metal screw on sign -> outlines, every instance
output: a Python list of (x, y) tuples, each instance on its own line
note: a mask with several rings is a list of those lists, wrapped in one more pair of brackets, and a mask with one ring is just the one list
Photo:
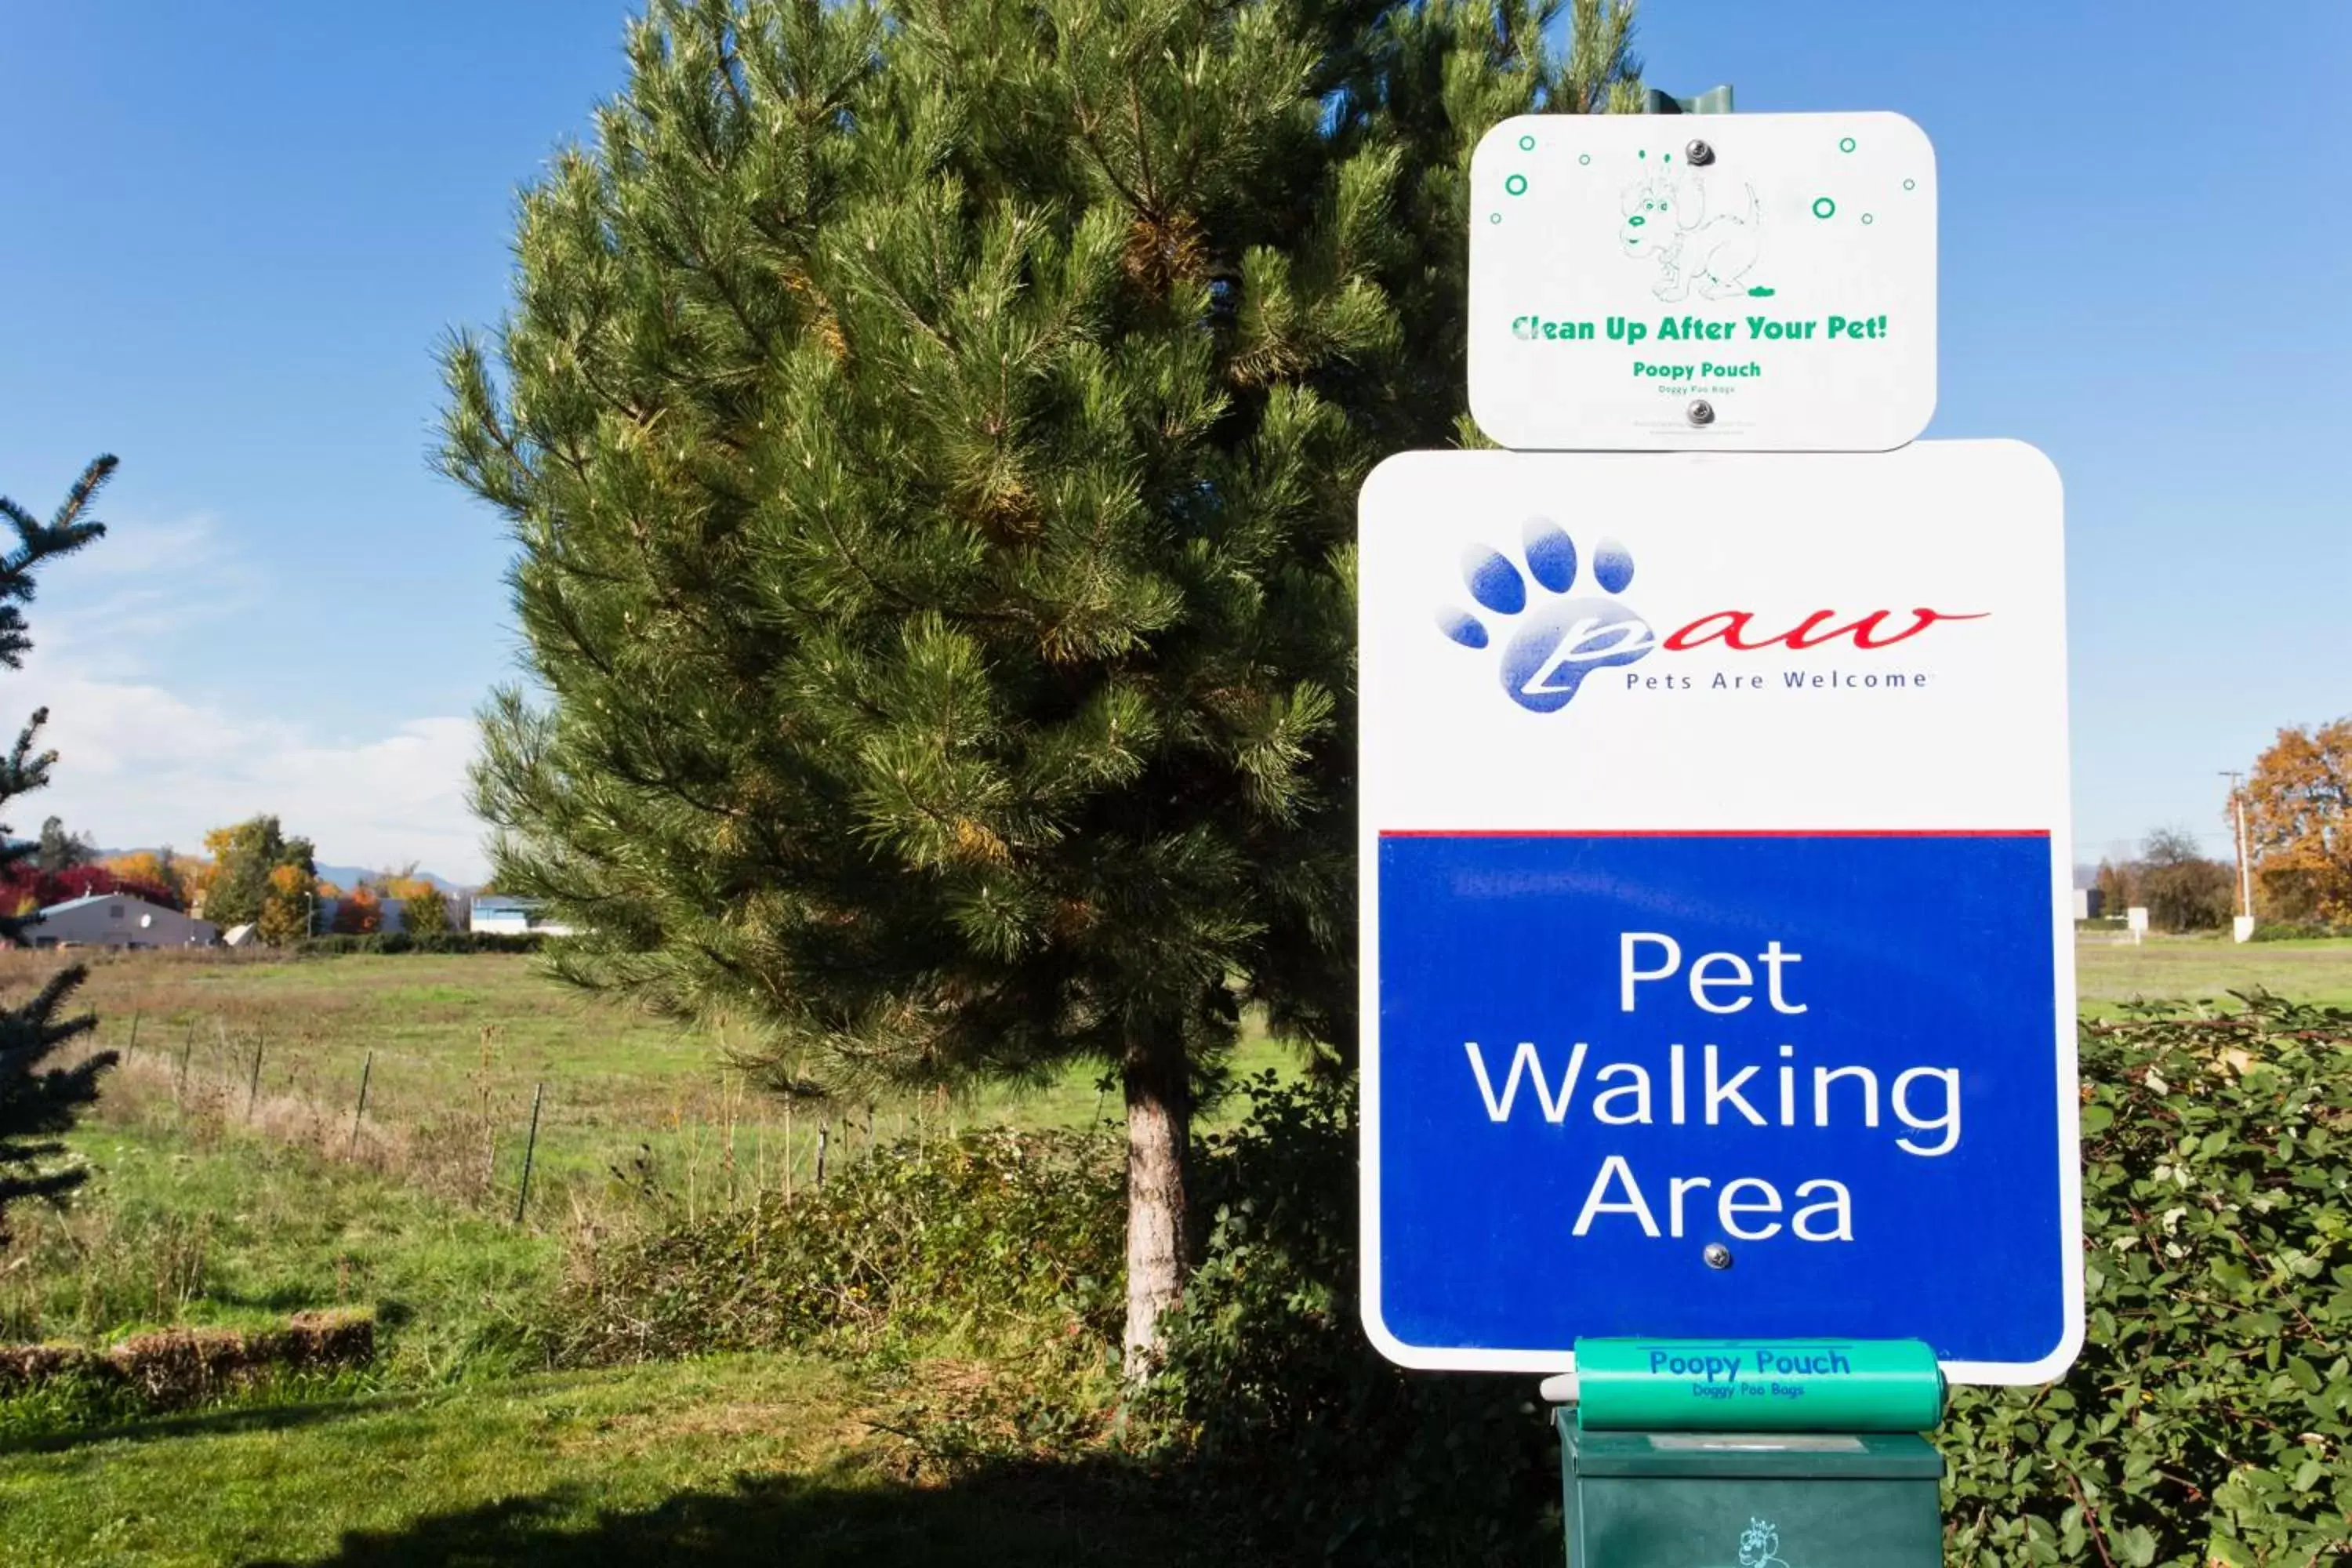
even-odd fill
[(1689, 163), (1696, 166), (1705, 166), (1714, 162), (1715, 153), (1709, 143), (1703, 140), (1694, 140), (1686, 145), (1685, 155)]
[(1710, 1243), (1704, 1248), (1703, 1258), (1708, 1268), (1718, 1270), (1727, 1269), (1731, 1267), (1733, 1260), (1730, 1249), (1722, 1243)]
[(1711, 424), (1715, 418), (1715, 412), (1710, 403), (1703, 398), (1692, 402), (1687, 407), (1686, 417), (1692, 426), (1704, 426)]

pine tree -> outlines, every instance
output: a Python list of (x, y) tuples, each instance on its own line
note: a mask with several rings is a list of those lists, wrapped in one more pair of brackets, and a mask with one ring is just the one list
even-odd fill
[(1479, 134), (1507, 113), (1629, 104), (1628, 11), (1581, 0), (1564, 59), (1542, 51), (1554, 7), (1439, 0), (1056, 0), (1013, 8), (942, 1), (657, 0), (630, 35), (628, 86), (523, 201), (516, 308), (495, 347), (461, 338), (449, 352), (445, 467), (508, 515), (521, 547), (514, 599), (547, 706), (503, 691), (487, 712), (476, 805), (496, 826), (496, 882), (584, 931), (551, 959), (574, 982), (625, 992), (674, 1016), (755, 1018), (779, 1074), (854, 1087), (1043, 1077), (1076, 1059), (1107, 1064), (1123, 1083), (1129, 1139), (1129, 1364), (1139, 1371), (1188, 1264), (1188, 1131), (1196, 1099), (1254, 1005), (1282, 1036), (1353, 1050), (1352, 542), (1355, 489), (1381, 455), (1462, 437), (1465, 172)]
[[(58, 1135), (69, 1129), (80, 1110), (95, 1100), (100, 1076), (118, 1059), (112, 1051), (94, 1053), (68, 1068), (52, 1065), (58, 1048), (95, 1028), (95, 1016), (63, 1016), (61, 1011), (88, 972), (77, 963), (59, 970), (24, 1005), (0, 1010), (0, 1239), (6, 1236), (6, 1208), (20, 1198), (62, 1194), (85, 1180), (85, 1169), (63, 1161)], [(16, 670), (32, 645), (21, 607), (35, 597), (35, 567), (73, 552), (104, 533), (103, 525), (85, 515), (117, 464), (112, 456), (92, 460), (47, 525), (13, 501), (0, 497), (0, 511), (16, 531), (16, 542), (0, 560), (0, 665)], [(21, 731), (10, 753), (0, 763), (0, 804), (44, 786), (56, 753), (33, 750), (47, 710), (38, 710)], [(41, 853), (43, 840), (9, 840), (5, 825), (0, 825), (0, 871)], [(0, 937), (20, 943), (32, 921), (0, 914)]]
[(94, 847), (86, 836), (67, 832), (59, 817), (52, 816), (43, 822), (34, 858), (38, 869), (46, 873), (58, 873), (90, 864), (95, 856)]

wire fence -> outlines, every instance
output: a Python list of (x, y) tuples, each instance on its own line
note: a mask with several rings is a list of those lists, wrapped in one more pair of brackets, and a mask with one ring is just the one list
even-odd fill
[(320, 1158), (373, 1170), (517, 1223), (583, 1189), (682, 1205), (689, 1214), (774, 1193), (787, 1197), (894, 1140), (954, 1133), (959, 1107), (943, 1094), (916, 1097), (889, 1105), (779, 1097), (753, 1089), (745, 1074), (645, 1077), (588, 1071), (557, 1074), (506, 1059), (500, 1027), (484, 1026), (476, 1060), (462, 1068), (443, 1054), (323, 1041), (296, 1029), (273, 1038), (268, 1029), (192, 1015), (160, 1020), (136, 1013), (102, 1025), (89, 1048), (118, 1050), (122, 1062), (107, 1092), (164, 1112), (200, 1139), (242, 1133), (306, 1149)]

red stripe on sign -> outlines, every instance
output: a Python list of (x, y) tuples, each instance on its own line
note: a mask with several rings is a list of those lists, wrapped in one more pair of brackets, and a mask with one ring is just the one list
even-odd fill
[(2011, 828), (1900, 829), (1382, 829), (1378, 832), (1381, 838), (1642, 838), (1652, 837), (1673, 838), (2049, 838), (2050, 829)]

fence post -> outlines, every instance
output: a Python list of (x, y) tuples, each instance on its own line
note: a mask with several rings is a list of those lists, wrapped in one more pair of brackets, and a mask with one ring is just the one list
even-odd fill
[(134, 1011), (124, 1052), (126, 1059), (135, 1050), (141, 1016), (139, 1012)]
[(824, 1184), (830, 1128), (829, 1121), (821, 1123), (817, 1138), (814, 1173), (814, 1185), (820, 1190)]
[(355, 1157), (357, 1142), (367, 1100), (372, 1075), (373, 1054), (371, 1050), (364, 1058), (362, 1074), (346, 1159)]
[(535, 1155), (536, 1136), (540, 1121), (544, 1085), (543, 1081), (535, 1085), (532, 1110), (526, 1147), (526, 1152), (515, 1210), (513, 1223), (520, 1226), (524, 1216)]
[(256, 1047), (249, 1080), (247, 1119), (249, 1122), (253, 1116), (257, 1097), (257, 1088), (262, 1067), (265, 1039), (257, 1034)]
[(188, 1025), (175, 1081), (174, 1095), (175, 1104), (181, 1100), (184, 1094), (195, 1026), (195, 1022), (192, 1017)]

